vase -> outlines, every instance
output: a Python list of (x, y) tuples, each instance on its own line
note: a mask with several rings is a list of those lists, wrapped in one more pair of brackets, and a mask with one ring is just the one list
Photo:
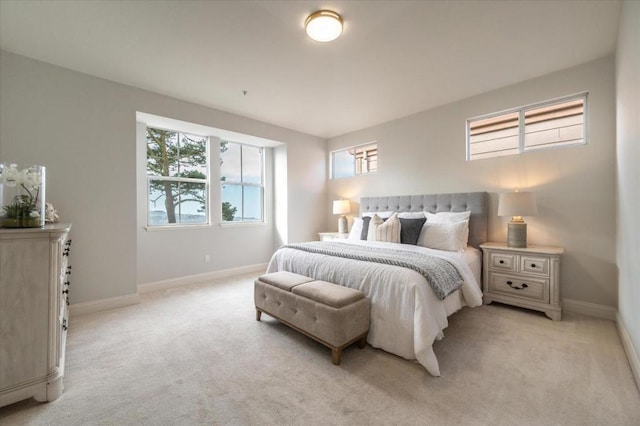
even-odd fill
[(0, 227), (11, 228), (24, 228), (43, 227), (45, 223), (45, 196), (46, 180), (45, 167), (37, 165), (21, 167), (13, 163), (0, 163)]

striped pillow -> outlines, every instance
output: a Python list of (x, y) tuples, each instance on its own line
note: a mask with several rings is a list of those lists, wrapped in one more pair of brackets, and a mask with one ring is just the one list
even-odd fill
[(367, 239), (369, 241), (380, 241), (385, 242), (400, 243), (400, 222), (397, 213), (394, 213), (390, 218), (385, 221), (376, 214), (372, 218), (369, 224)]

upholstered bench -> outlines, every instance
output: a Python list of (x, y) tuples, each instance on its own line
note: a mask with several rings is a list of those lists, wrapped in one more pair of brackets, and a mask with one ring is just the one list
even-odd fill
[(256, 311), (256, 320), (260, 321), (263, 312), (324, 345), (332, 349), (332, 360), (335, 365), (339, 364), (343, 348), (357, 341), (361, 349), (365, 346), (370, 320), (370, 300), (365, 297), (363, 292), (324, 281), (315, 280), (298, 274), (282, 271), (261, 276), (255, 281), (254, 296)]

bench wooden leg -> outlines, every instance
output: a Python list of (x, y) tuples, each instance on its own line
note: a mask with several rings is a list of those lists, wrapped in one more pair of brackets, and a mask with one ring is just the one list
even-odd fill
[(260, 310), (256, 309), (256, 320), (259, 321), (261, 320), (261, 316), (262, 312)]
[(340, 364), (342, 349), (340, 348), (335, 348), (337, 349), (332, 349), (332, 361), (334, 365), (338, 365)]
[(366, 345), (366, 337), (367, 337), (366, 335), (359, 339), (358, 343), (358, 347), (361, 349), (363, 349)]

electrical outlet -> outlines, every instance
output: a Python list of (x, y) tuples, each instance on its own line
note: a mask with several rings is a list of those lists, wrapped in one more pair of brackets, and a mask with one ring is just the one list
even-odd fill
[(204, 255), (204, 263), (208, 263), (206, 264), (210, 263), (210, 256), (211, 255), (208, 254)]

